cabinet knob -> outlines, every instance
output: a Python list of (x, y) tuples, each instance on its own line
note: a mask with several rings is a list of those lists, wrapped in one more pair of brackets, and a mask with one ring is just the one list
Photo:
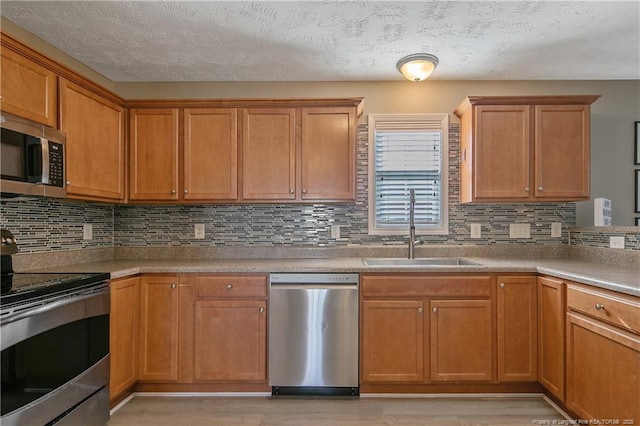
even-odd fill
[(190, 192), (186, 189), (185, 188), (183, 192), (185, 193), (183, 194), (187, 194)]
[(597, 303), (595, 305), (595, 309), (599, 311), (601, 310), (605, 310), (605, 306), (601, 304)]
[(539, 188), (538, 186), (538, 191), (541, 191), (541, 193), (544, 189), (541, 185)]
[(525, 192), (530, 192), (530, 187), (525, 187), (524, 191), (525, 189)]
[(306, 188), (305, 190), (304, 188), (302, 191), (303, 194), (306, 194), (307, 192)]
[(176, 190), (172, 190), (171, 193), (172, 194), (176, 194)]
[(289, 194), (293, 194), (294, 192), (293, 188), (292, 190), (291, 188), (289, 191)]
[(259, 310), (260, 313), (263, 313), (265, 309), (263, 308), (265, 307), (260, 307)]
[(71, 185), (71, 181), (69, 180), (67, 180), (66, 183), (67, 186)]
[(423, 308), (418, 308), (418, 312), (421, 313), (423, 312)]
[(170, 287), (171, 289), (175, 289), (177, 287), (176, 284), (171, 284)]
[(233, 287), (233, 285), (231, 284), (229, 284), (226, 286), (227, 290), (231, 290)]
[(432, 310), (433, 313), (437, 313), (438, 308), (437, 307), (433, 307)]
[(500, 283), (500, 288), (502, 288), (502, 290), (505, 286), (505, 284), (504, 283)]

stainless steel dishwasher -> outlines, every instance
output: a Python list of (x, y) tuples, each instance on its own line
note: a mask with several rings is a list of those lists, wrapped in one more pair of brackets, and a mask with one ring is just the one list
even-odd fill
[(359, 395), (358, 366), (359, 353), (358, 302), (358, 273), (274, 273), (270, 275), (269, 318), (269, 382), (273, 395)]

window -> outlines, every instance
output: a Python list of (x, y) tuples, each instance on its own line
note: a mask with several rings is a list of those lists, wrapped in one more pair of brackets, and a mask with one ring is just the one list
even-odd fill
[(448, 234), (447, 208), (448, 194), (447, 174), (448, 166), (448, 114), (370, 114), (368, 122), (369, 142), (369, 234), (399, 235), (408, 234), (409, 220), (409, 199), (410, 189), (415, 189), (415, 225), (417, 234)]

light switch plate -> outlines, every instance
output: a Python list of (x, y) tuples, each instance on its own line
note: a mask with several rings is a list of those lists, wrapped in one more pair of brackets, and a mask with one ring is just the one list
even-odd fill
[(93, 238), (93, 233), (92, 224), (83, 224), (83, 240), (92, 240)]
[(509, 238), (530, 238), (530, 223), (516, 223), (509, 225)]
[(470, 237), (474, 239), (482, 238), (481, 237), (481, 224), (479, 223), (471, 223), (470, 226)]
[(611, 236), (610, 239), (610, 248), (619, 249), (624, 249), (625, 247), (625, 237), (623, 236)]
[(195, 239), (204, 239), (205, 237), (205, 228), (204, 224), (198, 223), (200, 224), (195, 224), (195, 226), (194, 235)]
[(331, 238), (338, 239), (341, 237), (341, 232), (340, 225), (331, 225)]
[(561, 237), (562, 233), (562, 223), (558, 222), (553, 222), (555, 223), (551, 223), (551, 237), (553, 238), (557, 238)]

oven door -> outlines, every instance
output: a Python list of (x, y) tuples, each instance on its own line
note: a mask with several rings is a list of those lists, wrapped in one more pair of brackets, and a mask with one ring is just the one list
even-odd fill
[(71, 296), (13, 314), (9, 318), (3, 317), (0, 328), (1, 352), (1, 413), (0, 422), (3, 426), (26, 425), (68, 424), (68, 418), (82, 412), (83, 418), (92, 420), (84, 425), (105, 425), (109, 418), (108, 385), (109, 375), (109, 288), (105, 287), (99, 290)]

